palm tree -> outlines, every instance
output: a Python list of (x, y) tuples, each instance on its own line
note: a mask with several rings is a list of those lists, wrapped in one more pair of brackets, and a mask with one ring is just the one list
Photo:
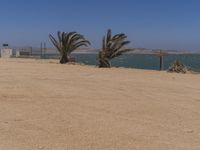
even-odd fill
[(100, 51), (98, 56), (99, 64), (98, 64), (100, 68), (104, 67), (105, 68), (110, 68), (111, 66), (110, 60), (123, 54), (123, 53), (131, 51), (131, 49), (123, 49), (124, 46), (130, 43), (130, 41), (125, 41), (127, 37), (124, 33), (120, 33), (113, 36), (112, 35), (110, 28), (107, 32), (107, 36), (105, 37), (104, 35), (103, 40), (102, 50)]
[(73, 51), (82, 46), (86, 46), (86, 48), (89, 44), (90, 46), (90, 42), (84, 38), (84, 36), (76, 32), (68, 32), (70, 33), (62, 32), (58, 32), (58, 40), (56, 40), (50, 33), (49, 37), (54, 46), (56, 47), (59, 52), (61, 56), (60, 61), (61, 64), (65, 64), (65, 63), (69, 62), (70, 55)]

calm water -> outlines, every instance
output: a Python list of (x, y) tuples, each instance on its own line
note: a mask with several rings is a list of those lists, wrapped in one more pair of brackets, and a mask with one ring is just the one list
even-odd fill
[[(144, 54), (126, 54), (112, 60), (112, 66), (117, 67), (135, 68), (144, 69), (149, 69), (158, 70), (159, 68), (159, 57), (155, 56), (156, 55)], [(173, 61), (178, 60), (185, 64), (186, 65), (194, 69), (195, 70), (200, 71), (200, 54), (170, 54), (164, 56), (164, 68), (167, 69)], [(72, 54), (76, 59), (77, 62), (89, 65), (96, 65), (97, 63), (97, 54)]]

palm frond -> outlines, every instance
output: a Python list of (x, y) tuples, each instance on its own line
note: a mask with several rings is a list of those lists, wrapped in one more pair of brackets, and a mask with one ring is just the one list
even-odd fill
[(126, 52), (131, 51), (133, 50), (131, 49), (123, 49), (124, 46), (130, 43), (130, 41), (126, 41), (127, 37), (124, 33), (120, 33), (115, 35), (112, 37), (111, 31), (110, 28), (107, 32), (107, 36), (105, 37), (103, 37), (102, 44), (102, 51), (99, 52), (99, 66), (104, 67), (110, 67), (110, 63), (109, 60), (113, 58), (121, 55)]
[(62, 41), (62, 34), (59, 30), (57, 33), (58, 38), (58, 42), (61, 43)]
[(132, 49), (124, 49), (117, 51), (111, 55), (111, 59), (119, 56), (125, 53), (132, 51)]
[(54, 46), (56, 47), (59, 52), (61, 52), (61, 48), (60, 45), (52, 35), (50, 33), (49, 37)]
[(130, 44), (130, 41), (124, 41), (120, 44), (119, 49), (120, 49), (124, 47), (126, 45)]
[(89, 41), (84, 38), (84, 36), (75, 32), (76, 33), (73, 33), (68, 41), (69, 41), (68, 46), (69, 44), (69, 49), (71, 50), (75, 50), (73, 49), (76, 48), (74, 49), (79, 48), (75, 46), (80, 43), (84, 43), (88, 46), (89, 45), (91, 45)]
[(66, 42), (69, 46), (70, 44), (70, 42), (73, 37), (79, 34), (75, 32), (71, 32), (66, 35), (67, 42)]
[(105, 50), (106, 48), (106, 42), (105, 44), (106, 40), (105, 35), (102, 40), (102, 49)]
[(116, 34), (112, 39), (113, 40), (122, 40), (127, 38), (127, 36), (125, 34), (121, 33), (120, 34)]
[[(66, 35), (67, 37), (68, 33), (62, 32), (62, 40), (61, 45), (63, 50), (64, 50), (67, 48), (67, 40)], [(64, 52), (65, 51), (63, 51), (63, 52)]]
[(108, 29), (106, 39), (106, 43), (107, 43), (111, 40), (112, 36), (112, 32), (111, 29)]
[(71, 52), (80, 47), (83, 46), (88, 47), (86, 46), (90, 45), (90, 42), (86, 40), (83, 40), (79, 41), (73, 45), (71, 45), (71, 47), (70, 52)]
[(69, 61), (66, 59), (68, 59), (71, 52), (82, 46), (86, 46), (90, 45), (90, 42), (84, 38), (84, 36), (76, 32), (68, 32), (70, 33), (64, 32), (59, 32), (57, 33), (58, 37), (58, 42), (50, 33), (49, 37), (54, 46), (57, 48), (61, 55), (61, 58), (64, 58), (59, 62), (64, 63), (66, 62), (64, 61)]

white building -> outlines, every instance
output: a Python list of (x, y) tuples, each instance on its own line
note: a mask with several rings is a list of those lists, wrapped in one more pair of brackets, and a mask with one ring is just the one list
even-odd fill
[(13, 54), (13, 50), (9, 48), (2, 48), (1, 51), (1, 57), (4, 58), (10, 58)]

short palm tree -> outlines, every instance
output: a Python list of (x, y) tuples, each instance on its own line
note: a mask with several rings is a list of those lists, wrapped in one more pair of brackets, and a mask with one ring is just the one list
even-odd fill
[(123, 54), (123, 53), (131, 51), (131, 49), (123, 49), (124, 46), (130, 43), (130, 41), (126, 41), (127, 36), (125, 34), (121, 33), (117, 34), (113, 36), (112, 35), (110, 28), (107, 32), (107, 36), (105, 37), (104, 35), (103, 40), (102, 50), (100, 51), (98, 56), (99, 64), (98, 64), (100, 68), (110, 68), (111, 66), (110, 60)]
[(54, 46), (56, 47), (59, 52), (61, 56), (60, 61), (61, 64), (65, 64), (65, 63), (69, 62), (70, 56), (71, 53), (78, 48), (82, 46), (86, 46), (86, 48), (89, 44), (90, 46), (90, 42), (84, 38), (84, 36), (76, 32), (68, 32), (70, 33), (62, 32), (58, 32), (58, 40), (56, 40), (50, 33), (49, 37)]

